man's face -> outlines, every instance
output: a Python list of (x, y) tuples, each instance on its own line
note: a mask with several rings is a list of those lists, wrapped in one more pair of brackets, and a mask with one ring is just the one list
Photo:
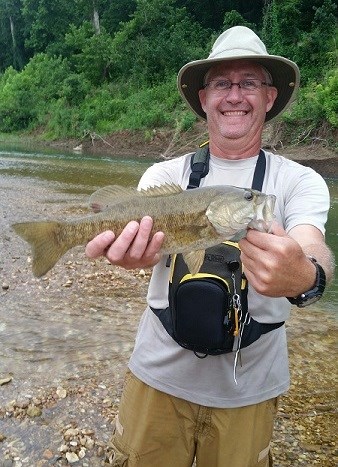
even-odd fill
[[(277, 94), (276, 88), (263, 85), (252, 91), (241, 89), (239, 86), (233, 85), (230, 89), (221, 91), (209, 86), (199, 91), (201, 105), (207, 116), (208, 127), (210, 139), (219, 147), (225, 144), (225, 140), (231, 140), (232, 147), (234, 147), (237, 139), (238, 144), (243, 146), (258, 138), (260, 141), (261, 133), (267, 112), (271, 109)], [(246, 79), (256, 79), (260, 82), (266, 82), (267, 78), (266, 74), (260, 65), (244, 60), (242, 61), (231, 61), (217, 65), (210, 70), (207, 77), (207, 82), (218, 80), (229, 80), (233, 83), (237, 83)]]

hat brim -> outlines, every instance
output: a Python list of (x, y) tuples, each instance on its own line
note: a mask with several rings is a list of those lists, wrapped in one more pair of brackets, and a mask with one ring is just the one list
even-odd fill
[(218, 63), (237, 60), (247, 60), (258, 64), (264, 67), (270, 72), (273, 82), (273, 86), (277, 88), (278, 94), (273, 106), (266, 114), (266, 122), (276, 117), (284, 111), (295, 98), (299, 86), (300, 76), (298, 66), (293, 62), (283, 57), (271, 55), (261, 56), (244, 55), (234, 57), (199, 60), (191, 62), (182, 67), (178, 74), (177, 82), (179, 91), (186, 102), (196, 115), (201, 118), (206, 120), (206, 115), (201, 106), (198, 92), (203, 86), (203, 80), (205, 75), (211, 67)]

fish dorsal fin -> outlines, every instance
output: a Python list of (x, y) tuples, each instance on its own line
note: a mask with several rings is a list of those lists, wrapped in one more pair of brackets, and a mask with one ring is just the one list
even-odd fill
[(151, 187), (138, 191), (134, 188), (126, 187), (115, 185), (106, 186), (98, 190), (91, 195), (89, 201), (90, 206), (94, 212), (99, 212), (104, 211), (115, 204), (125, 202), (138, 195), (143, 196), (155, 197), (166, 196), (180, 193), (184, 190), (179, 186), (174, 184), (163, 184), (163, 185)]
[(165, 196), (181, 193), (183, 190), (179, 185), (167, 183), (159, 186), (150, 187), (146, 189), (141, 189), (139, 193), (144, 196), (154, 197)]
[(137, 190), (134, 188), (118, 186), (119, 185), (110, 185), (101, 188), (93, 193), (89, 199), (89, 204), (94, 212), (99, 212), (104, 211), (113, 205), (127, 200), (137, 195)]
[(197, 250), (186, 253), (182, 255), (185, 262), (191, 274), (193, 275), (198, 273), (203, 263), (205, 256), (205, 250)]

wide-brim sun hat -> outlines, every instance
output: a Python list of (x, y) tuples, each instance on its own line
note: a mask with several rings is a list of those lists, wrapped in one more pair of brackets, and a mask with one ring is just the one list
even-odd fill
[(236, 60), (245, 60), (254, 62), (264, 67), (270, 74), (272, 78), (272, 84), (278, 89), (278, 94), (273, 106), (267, 113), (265, 121), (269, 121), (284, 111), (295, 98), (299, 87), (300, 77), (299, 68), (295, 63), (288, 59), (280, 56), (272, 55), (268, 53), (264, 44), (258, 36), (249, 28), (242, 26), (235, 26), (223, 32), (214, 43), (210, 54), (207, 59), (192, 61), (183, 66), (179, 72), (177, 80), (178, 84), (178, 88), (184, 100), (197, 116), (206, 119), (206, 115), (201, 106), (198, 93), (203, 86), (205, 75), (211, 67), (219, 63)]

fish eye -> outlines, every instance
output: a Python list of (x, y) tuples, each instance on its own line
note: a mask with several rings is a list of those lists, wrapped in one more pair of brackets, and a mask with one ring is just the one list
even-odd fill
[(251, 201), (254, 197), (253, 193), (249, 191), (247, 191), (246, 193), (245, 191), (244, 197), (246, 200)]

